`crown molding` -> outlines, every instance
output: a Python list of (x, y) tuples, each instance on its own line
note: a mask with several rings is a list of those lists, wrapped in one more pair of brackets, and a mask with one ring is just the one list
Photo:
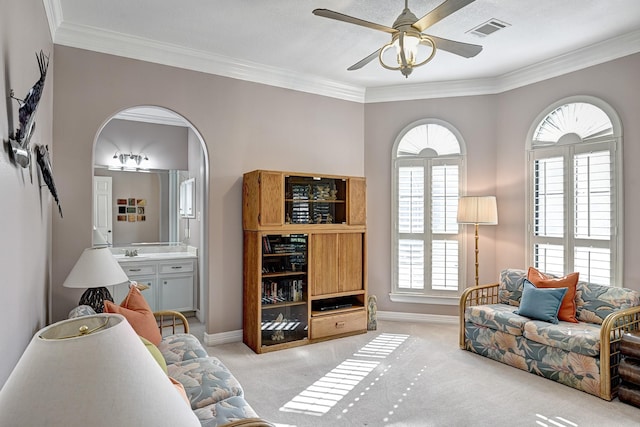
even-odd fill
[(105, 30), (64, 22), (59, 0), (43, 0), (54, 44), (78, 48), (222, 76), (257, 83), (361, 103), (371, 103), (496, 94), (538, 82), (640, 52), (640, 29), (545, 61), (494, 77), (475, 79), (424, 83), (365, 88), (311, 75), (304, 75), (256, 63), (238, 60), (202, 51)]
[(495, 77), (479, 79), (437, 82), (422, 84), (375, 87), (366, 89), (365, 103), (400, 101), (465, 96), (497, 94), (579, 70), (640, 52), (640, 29), (560, 56)]
[(242, 61), (206, 52), (119, 33), (107, 31), (88, 26), (67, 23), (63, 21), (57, 28), (54, 40), (55, 44), (84, 49), (128, 58), (150, 62), (242, 80), (361, 103), (364, 102), (364, 88), (310, 75), (305, 75), (246, 61)]
[(63, 17), (62, 8), (60, 0), (43, 0), (43, 4), (45, 9), (45, 13), (47, 17), (52, 42), (55, 42), (55, 37), (57, 29), (59, 28), (63, 21)]
[(149, 123), (174, 126), (183, 127), (190, 127), (190, 124), (180, 116), (173, 114), (166, 114), (158, 113), (158, 107), (150, 107), (142, 109), (138, 108), (130, 109), (120, 112), (113, 117), (113, 119), (117, 119)]

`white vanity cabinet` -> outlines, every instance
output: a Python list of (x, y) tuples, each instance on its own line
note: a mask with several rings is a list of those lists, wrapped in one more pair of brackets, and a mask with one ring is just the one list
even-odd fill
[[(129, 279), (148, 286), (142, 293), (153, 311), (165, 310), (192, 311), (196, 310), (195, 301), (195, 287), (196, 257), (181, 257), (173, 259), (164, 256), (158, 259), (151, 256), (139, 259), (127, 258), (118, 260)], [(128, 284), (111, 287), (111, 291), (116, 304), (120, 304), (128, 292)]]
[(194, 280), (195, 260), (190, 259), (186, 260), (181, 259), (164, 261), (158, 263), (158, 269), (159, 297), (159, 310), (166, 310), (186, 311), (195, 310), (194, 295), (195, 282)]

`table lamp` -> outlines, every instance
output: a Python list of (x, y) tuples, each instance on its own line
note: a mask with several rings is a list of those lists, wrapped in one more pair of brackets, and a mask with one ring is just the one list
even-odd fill
[(459, 198), (458, 204), (457, 221), (460, 224), (475, 224), (475, 285), (478, 286), (479, 282), (479, 263), (478, 259), (479, 251), (478, 240), (479, 242), (478, 225), (496, 225), (498, 222), (496, 196), (464, 196)]
[(64, 287), (73, 288), (88, 288), (80, 298), (79, 305), (89, 305), (98, 313), (102, 313), (104, 308), (103, 301), (106, 299), (113, 302), (113, 298), (106, 286), (112, 286), (128, 282), (129, 280), (126, 274), (112, 254), (108, 247), (86, 248), (71, 271), (63, 284)]
[(118, 314), (99, 314), (66, 320), (47, 326), (36, 333), (0, 392), (0, 425), (4, 427), (33, 426), (72, 427), (89, 425), (93, 427), (114, 426), (201, 426), (189, 405), (171, 383), (168, 377), (123, 316)]

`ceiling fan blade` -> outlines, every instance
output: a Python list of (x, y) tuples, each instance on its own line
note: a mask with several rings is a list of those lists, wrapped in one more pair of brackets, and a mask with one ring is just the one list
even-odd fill
[(379, 24), (374, 23), (357, 18), (346, 15), (333, 11), (326, 9), (316, 9), (312, 11), (314, 15), (328, 18), (349, 23), (354, 24), (373, 29), (393, 34), (397, 32), (395, 29)]
[(448, 16), (476, 0), (447, 0), (418, 20), (412, 26), (421, 32)]
[(427, 35), (435, 41), (437, 49), (446, 51), (466, 58), (470, 58), (475, 56), (482, 51), (483, 47), (479, 45), (470, 44), (451, 40), (438, 37), (430, 35)]
[(378, 56), (381, 49), (379, 49), (374, 52), (358, 62), (347, 69), (349, 71), (351, 71), (359, 69), (366, 65), (373, 60)]

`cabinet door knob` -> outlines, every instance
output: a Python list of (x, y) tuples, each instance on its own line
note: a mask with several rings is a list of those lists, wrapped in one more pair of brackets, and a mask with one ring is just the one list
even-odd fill
[(175, 269), (180, 269), (183, 267), (181, 266), (173, 266), (170, 268)]
[(142, 270), (139, 268), (129, 268), (128, 271), (133, 272), (138, 272)]
[(336, 329), (339, 329), (344, 327), (345, 326), (345, 322), (343, 321), (339, 321), (341, 322), (336, 322), (335, 325)]

